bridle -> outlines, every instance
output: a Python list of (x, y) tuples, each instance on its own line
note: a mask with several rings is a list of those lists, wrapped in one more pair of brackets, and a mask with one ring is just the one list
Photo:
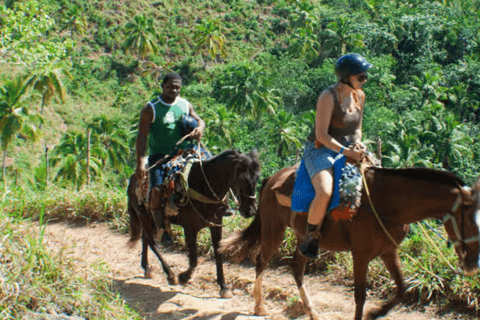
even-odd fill
[[(456, 240), (452, 242), (455, 247), (468, 244), (473, 242), (480, 241), (480, 235), (474, 236), (463, 240), (462, 234), (464, 233), (464, 222), (463, 224), (464, 216), (464, 209), (463, 204), (462, 193), (460, 192), (457, 197), (449, 213), (443, 217), (442, 221), (444, 225), (449, 221), (451, 221), (452, 225), (456, 238)], [(457, 218), (453, 214), (462, 205), (462, 233), (458, 227)]]

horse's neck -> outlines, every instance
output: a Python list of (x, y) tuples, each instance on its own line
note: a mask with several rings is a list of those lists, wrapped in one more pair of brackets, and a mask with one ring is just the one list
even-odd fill
[(387, 177), (382, 179), (382, 183), (376, 184), (374, 190), (370, 191), (374, 203), (374, 207), (378, 206), (382, 216), (387, 217), (392, 223), (407, 224), (430, 218), (435, 218), (439, 219), (450, 212), (457, 196), (455, 192), (456, 188), (450, 185), (437, 182), (433, 182), (420, 180), (416, 181), (405, 177)]
[(224, 157), (221, 157), (222, 153), (220, 155), (198, 164), (198, 166), (192, 168), (192, 172), (191, 176), (195, 178), (188, 184), (198, 191), (206, 195), (217, 196), (223, 198), (231, 186), (233, 165), (228, 163)]

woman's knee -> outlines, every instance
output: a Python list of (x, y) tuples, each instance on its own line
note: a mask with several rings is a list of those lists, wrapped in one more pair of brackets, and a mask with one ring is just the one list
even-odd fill
[(326, 169), (328, 170), (323, 170), (317, 173), (312, 179), (312, 183), (314, 187), (316, 195), (319, 196), (326, 196), (330, 197), (333, 193), (333, 173), (331, 169)]

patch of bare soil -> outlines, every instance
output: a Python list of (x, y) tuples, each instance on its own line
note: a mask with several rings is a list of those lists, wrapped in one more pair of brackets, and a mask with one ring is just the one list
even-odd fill
[[(113, 233), (106, 224), (93, 224), (81, 227), (60, 223), (48, 225), (45, 230), (45, 238), (48, 246), (53, 250), (64, 249), (64, 253), (78, 260), (80, 268), (89, 266), (95, 262), (102, 262), (109, 268), (108, 276), (113, 280), (113, 287), (131, 308), (137, 310), (145, 319), (166, 320), (189, 319), (204, 320), (287, 319), (294, 317), (298, 319), (307, 319), (298, 298), (299, 294), (293, 278), (286, 267), (268, 270), (263, 280), (265, 297), (270, 315), (266, 317), (258, 317), (253, 314), (254, 303), (252, 293), (255, 276), (254, 268), (226, 263), (224, 267), (228, 285), (232, 287), (234, 298), (221, 300), (216, 282), (216, 271), (213, 259), (209, 256), (201, 257), (195, 273), (187, 286), (169, 286), (159, 262), (151, 251), (148, 258), (155, 269), (155, 279), (145, 279), (140, 264), (141, 242), (132, 248), (127, 245), (128, 235)], [(353, 286), (347, 287), (333, 285), (322, 277), (306, 276), (306, 282), (313, 304), (323, 319), (353, 319), (354, 307)], [(460, 319), (453, 314), (437, 316), (432, 310), (413, 311), (404, 306), (396, 307), (385, 319), (423, 320)], [(164, 256), (177, 274), (187, 268), (188, 262), (185, 254), (171, 252), (166, 249), (162, 249)], [(378, 306), (381, 301), (369, 293), (365, 310)]]

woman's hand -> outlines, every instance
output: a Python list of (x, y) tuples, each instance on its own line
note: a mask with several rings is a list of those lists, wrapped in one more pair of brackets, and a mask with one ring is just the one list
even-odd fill
[(355, 161), (356, 162), (361, 162), (363, 159), (365, 155), (365, 152), (362, 150), (354, 148), (350, 149), (345, 149), (343, 153), (345, 156)]

